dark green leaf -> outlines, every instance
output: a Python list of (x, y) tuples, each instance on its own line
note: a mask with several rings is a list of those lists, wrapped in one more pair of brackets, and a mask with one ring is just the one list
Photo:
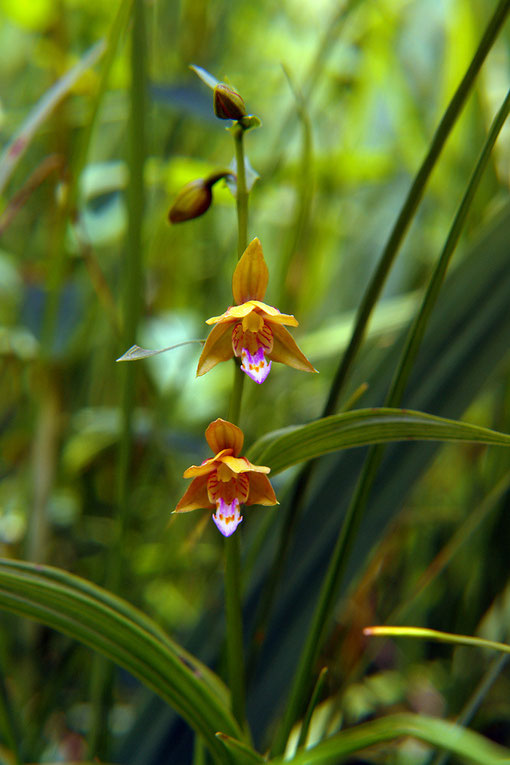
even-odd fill
[(371, 408), (351, 411), (317, 420), (307, 425), (287, 428), (268, 434), (257, 441), (248, 452), (249, 459), (257, 464), (267, 464), (275, 474), (293, 465), (337, 450), (377, 443), (407, 440), (460, 441), (510, 446), (510, 435), (501, 433), (470, 424), (413, 411), (387, 408)]

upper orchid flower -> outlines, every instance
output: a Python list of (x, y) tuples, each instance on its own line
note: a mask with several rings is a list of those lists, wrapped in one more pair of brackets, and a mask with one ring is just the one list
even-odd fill
[(244, 436), (240, 428), (220, 418), (210, 424), (205, 432), (206, 439), (215, 456), (202, 462), (200, 466), (190, 466), (182, 476), (194, 479), (179, 502), (174, 512), (186, 512), (200, 508), (216, 508), (216, 512), (212, 517), (219, 531), (225, 536), (230, 536), (243, 519), (239, 511), (240, 504), (252, 505), (256, 504), (268, 506), (278, 504), (274, 492), (266, 474), (270, 472), (270, 467), (253, 465), (247, 458), (238, 456), (242, 449)]
[(280, 362), (303, 371), (316, 372), (283, 325), (298, 326), (298, 321), (291, 315), (287, 315), (261, 301), (265, 294), (268, 282), (268, 271), (263, 255), (260, 240), (256, 237), (248, 246), (238, 263), (234, 272), (232, 283), (233, 295), (237, 305), (229, 307), (221, 316), (209, 318), (206, 323), (215, 325), (208, 336), (198, 363), (197, 376), (203, 375), (220, 362), (228, 360), (233, 356), (240, 357), (242, 370), (257, 383), (262, 383), (269, 373), (272, 361)]

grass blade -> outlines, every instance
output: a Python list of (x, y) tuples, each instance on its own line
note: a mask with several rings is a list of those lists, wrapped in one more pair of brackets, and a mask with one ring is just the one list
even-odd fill
[(178, 647), (150, 620), (127, 603), (91, 583), (60, 570), (49, 567), (0, 559), (0, 607), (20, 615), (37, 620), (74, 638), (126, 669), (170, 704), (202, 737), (218, 762), (225, 762), (224, 748), (214, 735), (216, 730), (224, 730), (236, 738), (243, 737), (228, 708), (228, 697), (219, 695), (213, 688), (222, 686), (218, 678), (211, 683), (212, 673), (207, 669), (202, 677), (200, 664)]
[(374, 626), (363, 629), (364, 634), (368, 636), (384, 636), (420, 638), (430, 640), (455, 644), (456, 645), (466, 645), (473, 646), (495, 650), (510, 654), (510, 645), (477, 637), (448, 633), (431, 629), (425, 628), (398, 626)]
[(337, 450), (373, 444), (406, 440), (426, 440), (474, 442), (510, 446), (510, 435), (462, 422), (415, 411), (386, 408), (372, 408), (351, 411), (321, 419), (306, 425), (288, 428), (268, 434), (257, 441), (248, 452), (249, 459), (257, 464), (268, 464), (274, 474), (291, 466)]
[[(312, 748), (297, 753), (292, 760), (293, 765), (337, 765), (353, 754), (368, 747), (405, 736), (412, 737), (448, 751), (478, 765), (502, 765), (510, 760), (510, 751), (493, 743), (479, 734), (446, 721), (414, 714), (401, 714), (389, 716), (356, 726), (338, 734)], [(270, 760), (273, 765), (279, 765), (285, 761), (281, 758)]]

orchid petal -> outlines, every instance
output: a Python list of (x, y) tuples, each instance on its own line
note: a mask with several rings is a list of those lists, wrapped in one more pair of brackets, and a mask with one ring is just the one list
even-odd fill
[(291, 326), (297, 326), (300, 324), (293, 315), (283, 314), (276, 308), (257, 300), (252, 300), (251, 303), (254, 307), (270, 318), (270, 323), (285, 324)]
[(221, 315), (216, 317), (212, 317), (205, 322), (208, 324), (215, 324), (235, 321), (243, 318), (252, 312), (255, 308), (255, 301), (247, 301), (241, 305), (231, 306)]
[(259, 239), (255, 238), (247, 247), (239, 261), (234, 272), (232, 282), (232, 289), (234, 298), (237, 304), (242, 304), (253, 299), (260, 300), (264, 297), (269, 278), (267, 266), (264, 259), (261, 244)]
[(226, 503), (223, 499), (219, 499), (217, 503), (217, 508), (216, 513), (212, 515), (212, 518), (219, 531), (226, 537), (232, 535), (243, 518), (239, 512), (239, 502), (236, 498), (231, 504)]
[(232, 449), (223, 449), (213, 457), (205, 460), (198, 466), (193, 465), (186, 469), (183, 474), (183, 478), (191, 478), (203, 475), (207, 475), (217, 467), (217, 461), (222, 459), (221, 458), (225, 455), (231, 454)]
[(242, 361), (241, 368), (252, 380), (259, 384), (263, 383), (269, 374), (271, 367), (271, 362), (264, 356), (264, 349), (261, 345), (254, 355), (251, 354), (248, 349), (244, 348), (242, 349), (241, 356)]
[(270, 482), (266, 475), (254, 472), (250, 472), (249, 477), (249, 495), (246, 504), (249, 505), (255, 505), (253, 504), (268, 506), (279, 504), (274, 493), (274, 491)]
[(177, 505), (174, 511), (175, 513), (188, 512), (197, 509), (204, 509), (213, 506), (209, 500), (207, 489), (207, 475), (201, 475), (193, 480), (185, 493)]
[(235, 473), (255, 472), (262, 473), (269, 473), (271, 468), (264, 466), (254, 465), (246, 457), (234, 457), (226, 455), (220, 460), (225, 464)]
[(229, 360), (233, 356), (233, 352), (231, 336), (231, 329), (228, 324), (219, 324), (212, 329), (207, 338), (198, 363), (196, 375), (201, 376), (207, 372), (220, 362)]
[(311, 372), (318, 372), (316, 370), (299, 348), (288, 331), (283, 326), (271, 323), (273, 334), (273, 348), (269, 355), (272, 360), (278, 362), (282, 363), (299, 370)]
[(224, 452), (221, 450), (231, 450), (235, 458), (241, 452), (244, 441), (244, 436), (240, 428), (233, 424), (220, 418), (218, 418), (209, 425), (205, 431), (205, 435), (207, 442), (211, 449), (216, 455), (216, 459)]

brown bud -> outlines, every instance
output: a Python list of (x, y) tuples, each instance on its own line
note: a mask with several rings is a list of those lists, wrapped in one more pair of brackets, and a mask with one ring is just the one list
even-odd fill
[(214, 87), (214, 110), (217, 117), (221, 119), (239, 120), (246, 115), (246, 110), (244, 102), (241, 95), (223, 83), (220, 83)]
[(205, 213), (211, 205), (212, 199), (212, 194), (211, 187), (202, 179), (198, 179), (190, 182), (183, 187), (179, 192), (169, 212), (168, 216), (170, 223), (175, 223), (184, 222), (198, 217)]

